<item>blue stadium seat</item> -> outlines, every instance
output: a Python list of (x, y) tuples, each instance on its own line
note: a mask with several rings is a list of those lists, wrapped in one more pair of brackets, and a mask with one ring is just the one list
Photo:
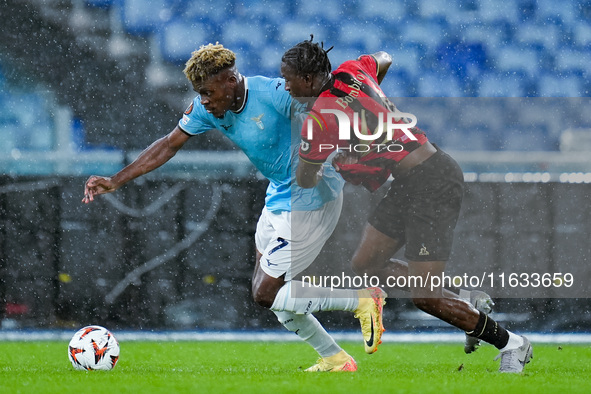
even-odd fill
[(444, 7), (441, 6), (441, 2), (437, 0), (417, 0), (417, 9), (418, 15), (423, 18), (446, 17), (448, 9), (452, 10), (456, 8), (455, 3), (451, 1), (447, 2)]
[(436, 143), (440, 143), (452, 125), (457, 125), (457, 121), (453, 117), (455, 104), (453, 103), (458, 99), (442, 98), (428, 98), (422, 97), (400, 98), (395, 97), (391, 100), (396, 104), (400, 111), (410, 113), (417, 117), (417, 126), (425, 131), (430, 140)]
[(146, 35), (151, 33), (162, 27), (165, 22), (169, 21), (173, 17), (172, 12), (166, 0), (124, 0), (121, 9), (121, 19), (124, 29), (129, 33), (137, 35)]
[(424, 55), (424, 51), (422, 48), (412, 45), (405, 45), (390, 49), (384, 48), (392, 56), (393, 62), (389, 72), (396, 71), (402, 71), (412, 78), (419, 76), (422, 73), (421, 68), (422, 68), (421, 59)]
[(492, 55), (494, 63), (495, 71), (500, 72), (515, 72), (513, 71), (523, 72), (532, 77), (537, 76), (540, 72), (539, 62), (540, 56), (539, 52), (537, 50), (525, 47), (520, 47), (516, 45), (506, 45), (495, 50)]
[(236, 8), (233, 0), (217, 0), (213, 2), (210, 0), (164, 0), (166, 5), (165, 7), (174, 19), (181, 19), (186, 21), (190, 21), (203, 19), (210, 20), (217, 24), (222, 24), (237, 17), (234, 12)]
[(580, 17), (577, 9), (573, 5), (579, 2), (571, 1), (563, 1), (558, 3), (554, 0), (537, 0), (537, 4), (536, 17), (540, 23), (557, 22), (561, 24), (570, 25)]
[(0, 128), (2, 151), (9, 152), (13, 149), (39, 151), (48, 151), (53, 148), (54, 138), (53, 123), (46, 108), (46, 103), (39, 95), (31, 93), (13, 93), (1, 95)]
[(112, 6), (114, 4), (124, 0), (85, 0), (86, 4), (93, 7), (104, 8), (108, 8)]
[(505, 128), (502, 134), (499, 134), (499, 150), (512, 151), (554, 151), (558, 150), (559, 143), (557, 138), (549, 134), (546, 128), (521, 126)]
[(253, 48), (259, 48), (264, 45), (268, 41), (268, 37), (266, 37), (266, 33), (258, 23), (255, 23), (233, 19), (224, 24), (221, 30), (221, 40), (224, 44), (224, 46), (231, 48), (234, 46), (247, 45)]
[(401, 40), (408, 43), (412, 43), (420, 45), (428, 50), (433, 50), (439, 45), (441, 37), (443, 37), (443, 26), (435, 20), (430, 20), (428, 21), (422, 21), (419, 23), (410, 23), (401, 27), (401, 31), (402, 35)]
[(572, 27), (573, 33), (573, 44), (579, 48), (589, 50), (591, 47), (591, 26), (588, 22), (583, 20), (580, 20), (572, 23), (575, 25)]
[(514, 43), (522, 47), (535, 47), (542, 48), (548, 51), (554, 51), (558, 45), (558, 40), (560, 36), (560, 29), (555, 24), (527, 22), (529, 23), (520, 23), (515, 26), (516, 30), (514, 34)]
[[(381, 27), (369, 22), (362, 22), (356, 21), (338, 26), (338, 42), (331, 43), (331, 45), (354, 48), (357, 50), (356, 53), (361, 54), (372, 53), (383, 49), (383, 36)], [(363, 34), (359, 34), (359, 32), (363, 32)]]
[(286, 21), (278, 27), (278, 43), (282, 45), (287, 49), (299, 42), (310, 38), (310, 34), (313, 34), (315, 42), (327, 41), (328, 35), (328, 27), (317, 25), (312, 26), (304, 21), (290, 20), (291, 21)]
[[(98, 7), (120, 4), (123, 26), (132, 34), (158, 33), (164, 60), (182, 64), (198, 46), (205, 43), (219, 41), (237, 53), (240, 70), (246, 75), (263, 74), (271, 77), (279, 75), (280, 59), (285, 50), (313, 34), (315, 41), (336, 46), (329, 54), (333, 67), (360, 54), (385, 50), (393, 56), (393, 63), (383, 84), (385, 94), (404, 97), (462, 97), (473, 94), (483, 97), (582, 96), (591, 86), (588, 76), (591, 72), (591, 25), (575, 2), (564, 2), (559, 5), (553, 0), (520, 0), (516, 2), (499, 2), (495, 0), (453, 0), (443, 5), (437, 0), (411, 0), (386, 4), (381, 0), (352, 0), (344, 3), (333, 0), (317, 3), (306, 1), (285, 2), (281, 0), (217, 0), (214, 6), (207, 0), (85, 0), (87, 4)], [(448, 143), (459, 145), (466, 136), (465, 125), (459, 124), (456, 136), (446, 136)], [(490, 138), (473, 136), (476, 146), (497, 146)], [(439, 128), (437, 121), (427, 122), (428, 127)], [(468, 127), (487, 128), (484, 124), (475, 126), (465, 120)], [(356, 15), (348, 20), (343, 24), (343, 15)], [(494, 126), (488, 130), (494, 134)]]
[(471, 23), (463, 24), (461, 37), (469, 38), (470, 41), (476, 43), (481, 43), (488, 53), (493, 50), (503, 45), (508, 39), (502, 24), (501, 25), (501, 29), (498, 24), (490, 23), (491, 24), (478, 22), (476, 23)]
[(478, 88), (478, 97), (525, 97), (527, 92), (525, 88), (527, 83), (527, 79), (523, 73), (486, 73), (481, 76), (480, 82)]
[(478, 20), (485, 22), (492, 22), (505, 21), (513, 24), (517, 24), (521, 18), (518, 9), (518, 2), (510, 1), (501, 2), (497, 0), (479, 0), (478, 11)]
[(440, 63), (447, 72), (454, 74), (458, 79), (462, 81), (468, 78), (476, 78), (488, 69), (487, 57), (488, 56), (482, 43), (467, 41), (453, 41), (449, 42), (445, 41), (438, 46), (436, 53)]
[(209, 44), (211, 35), (209, 24), (198, 21), (189, 22), (178, 20), (166, 24), (158, 32), (160, 42), (161, 52), (163, 59), (176, 64), (181, 64), (186, 62), (190, 57), (192, 52), (197, 49), (202, 45)]
[(16, 146), (16, 136), (18, 135), (20, 127), (20, 123), (18, 118), (11, 109), (10, 102), (11, 98), (9, 93), (0, 92), (0, 142), (0, 153), (9, 154)]
[[(235, 52), (237, 57), (236, 64), (241, 73), (248, 76), (262, 74), (262, 69), (260, 66), (260, 54), (259, 47), (254, 47), (246, 43), (242, 44), (235, 44), (228, 47)], [(269, 76), (273, 77), (279, 76), (279, 68), (274, 73)]]
[(465, 96), (457, 79), (452, 75), (447, 75), (439, 73), (430, 72), (426, 72), (418, 78), (418, 85), (419, 95), (423, 97), (461, 97)]
[(453, 113), (448, 122), (464, 130), (486, 130), (488, 134), (492, 134), (497, 130), (502, 129), (506, 123), (504, 119), (506, 115), (503, 108), (503, 103), (504, 99), (498, 98), (482, 98), (472, 98), (448, 99), (445, 101), (451, 101), (450, 108)]
[(362, 0), (358, 7), (358, 15), (360, 20), (369, 20), (384, 21), (391, 22), (387, 24), (379, 23), (377, 24), (384, 29), (393, 28), (392, 22), (396, 22), (407, 14), (405, 2), (401, 2), (397, 1), (393, 2), (389, 2), (386, 7), (383, 0)]
[(587, 76), (591, 75), (591, 52), (587, 50), (567, 49), (559, 49), (555, 52), (554, 71), (560, 73), (587, 75)]
[[(506, 118), (510, 118), (523, 129), (529, 129), (536, 133), (541, 135), (550, 134), (550, 131), (560, 132), (564, 126), (563, 119), (572, 117), (568, 115), (567, 111), (571, 110), (572, 105), (566, 100), (555, 98), (547, 98), (535, 97), (537, 98), (519, 99), (514, 99), (508, 100), (510, 110), (514, 112)], [(576, 124), (570, 121), (568, 123), (569, 127)]]
[(280, 76), (280, 72), (281, 58), (286, 48), (272, 43), (270, 43), (262, 46), (258, 52), (260, 57), (258, 71), (257, 69), (256, 74), (264, 75), (270, 77), (276, 77)]
[(439, 136), (441, 139), (439, 143), (443, 149), (451, 151), (480, 151), (491, 150), (495, 149), (491, 146), (490, 137), (486, 130), (472, 129), (473, 130), (461, 129), (454, 125), (450, 125), (452, 126)]
[[(591, 129), (591, 111), (588, 110), (591, 105), (591, 99), (587, 93), (586, 97), (582, 98), (560, 99), (560, 101), (568, 111), (566, 115), (569, 121), (569, 127), (578, 128)], [(562, 128), (560, 124), (559, 127), (554, 128), (561, 131)], [(562, 112), (563, 108), (560, 109)]]
[(585, 95), (584, 89), (582, 89), (580, 77), (576, 75), (567, 75), (545, 74), (538, 79), (538, 94), (542, 97), (580, 97)]
[(416, 97), (419, 95), (417, 86), (416, 85), (416, 80), (408, 73), (404, 70), (397, 70), (395, 66), (391, 66), (381, 85), (382, 89), (388, 97)]
[[(283, 0), (267, 0), (263, 1), (257, 0), (241, 0), (234, 2), (223, 2), (223, 6), (230, 8), (226, 13), (225, 21), (232, 19), (245, 22), (256, 23), (262, 22), (268, 26), (272, 26), (275, 31), (278, 25), (290, 20), (295, 20), (294, 15), (296, 14), (297, 2), (286, 2)], [(224, 18), (219, 22), (224, 23)]]
[(348, 14), (349, 8), (351, 2), (344, 2), (337, 0), (324, 0), (320, 3), (313, 1), (306, 1), (294, 2), (296, 10), (295, 20), (314, 21), (317, 17), (330, 23), (342, 23), (342, 16)]

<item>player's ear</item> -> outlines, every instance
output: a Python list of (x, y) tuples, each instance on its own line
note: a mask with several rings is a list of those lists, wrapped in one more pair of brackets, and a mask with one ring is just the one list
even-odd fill
[(237, 76), (234, 74), (230, 74), (228, 78), (227, 77), (227, 82), (229, 82), (233, 84), (237, 84), (238, 80)]

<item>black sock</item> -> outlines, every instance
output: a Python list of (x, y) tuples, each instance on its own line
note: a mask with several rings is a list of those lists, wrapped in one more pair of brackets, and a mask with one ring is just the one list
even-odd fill
[(492, 344), (499, 349), (500, 349), (506, 346), (509, 340), (509, 333), (495, 321), (483, 312), (480, 312), (479, 320), (474, 330), (466, 333), (470, 335)]

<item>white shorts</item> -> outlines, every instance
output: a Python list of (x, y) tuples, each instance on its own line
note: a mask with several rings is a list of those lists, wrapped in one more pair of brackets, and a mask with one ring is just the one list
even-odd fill
[(260, 265), (264, 272), (275, 279), (285, 274), (285, 280), (289, 281), (310, 266), (320, 252), (325, 243), (334, 231), (339, 219), (343, 202), (343, 196), (342, 191), (338, 198), (327, 203), (318, 210), (273, 213), (264, 208), (258, 221), (255, 236), (256, 248), (262, 254)]

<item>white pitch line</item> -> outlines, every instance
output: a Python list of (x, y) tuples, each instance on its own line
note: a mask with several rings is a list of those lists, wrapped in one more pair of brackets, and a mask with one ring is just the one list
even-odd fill
[[(126, 330), (120, 331), (113, 331), (113, 335), (121, 342), (130, 341), (228, 341), (251, 342), (297, 342), (301, 340), (293, 333), (277, 331), (229, 331), (225, 332), (215, 331), (130, 331)], [(423, 332), (419, 333), (399, 332), (387, 332), (382, 336), (383, 343), (464, 343), (464, 333), (435, 333)], [(76, 330), (65, 331), (61, 330), (0, 330), (0, 341), (69, 341)], [(581, 344), (591, 344), (591, 333), (525, 333), (532, 343)], [(335, 332), (330, 334), (338, 341), (349, 341), (353, 342), (362, 340), (360, 332), (353, 331), (349, 332)]]

